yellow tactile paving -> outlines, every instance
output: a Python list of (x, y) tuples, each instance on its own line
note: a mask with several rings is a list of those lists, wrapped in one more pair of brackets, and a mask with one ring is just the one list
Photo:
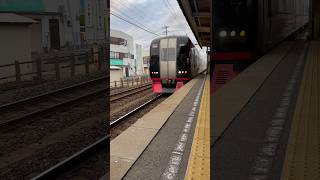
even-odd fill
[(207, 75), (202, 97), (195, 131), (193, 139), (192, 147), (190, 155), (187, 169), (186, 173), (185, 180), (210, 180), (210, 79)]
[(315, 41), (311, 43), (307, 58), (302, 82), (294, 115), (287, 147), (286, 156), (282, 172), (281, 180), (316, 180), (320, 179), (320, 118), (319, 114), (320, 108), (319, 104), (320, 100), (320, 76), (320, 41)]

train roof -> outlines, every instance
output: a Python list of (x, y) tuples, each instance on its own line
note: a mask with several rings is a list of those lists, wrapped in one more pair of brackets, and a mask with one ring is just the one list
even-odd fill
[(152, 41), (152, 42), (161, 40), (162, 39), (172, 38), (187, 39), (191, 39), (187, 36), (183, 35), (169, 35), (171, 36), (166, 36), (157, 38), (153, 40)]

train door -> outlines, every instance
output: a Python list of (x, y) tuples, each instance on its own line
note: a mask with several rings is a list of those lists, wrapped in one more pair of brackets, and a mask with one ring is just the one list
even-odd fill
[(176, 77), (176, 47), (177, 41), (176, 43), (176, 38), (168, 38), (166, 39), (162, 39), (160, 42), (160, 78), (163, 79), (175, 79)]

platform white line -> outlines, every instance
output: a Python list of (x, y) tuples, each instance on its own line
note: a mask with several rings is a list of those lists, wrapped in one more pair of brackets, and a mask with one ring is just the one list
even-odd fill
[(168, 164), (165, 170), (161, 176), (161, 180), (174, 180), (179, 170), (182, 159), (188, 139), (189, 132), (191, 131), (192, 124), (195, 117), (196, 111), (199, 106), (199, 99), (204, 87), (205, 79), (204, 79), (195, 99), (194, 98), (193, 106), (190, 111), (185, 123), (179, 139), (175, 146), (173, 151), (171, 153), (170, 159)]
[(283, 126), (287, 117), (288, 113), (288, 109), (292, 98), (293, 89), (297, 81), (298, 76), (302, 69), (302, 60), (301, 56), (295, 67), (294, 71), (284, 92), (280, 99), (279, 105), (276, 111), (268, 129), (267, 129), (262, 147), (260, 149), (256, 158), (254, 162), (248, 180), (266, 180), (268, 177), (271, 170), (273, 161), (277, 150), (278, 146), (283, 130)]

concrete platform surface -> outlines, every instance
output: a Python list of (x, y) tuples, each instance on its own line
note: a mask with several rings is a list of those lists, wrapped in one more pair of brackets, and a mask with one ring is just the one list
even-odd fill
[[(241, 81), (238, 78), (239, 87), (234, 86), (231, 81), (229, 87), (234, 87), (233, 92), (229, 88), (231, 99), (226, 98), (224, 104), (230, 104), (223, 109), (219, 109), (216, 113), (227, 114), (223, 117), (229, 117), (229, 122), (215, 128), (221, 128), (218, 135), (219, 137), (211, 147), (211, 153), (213, 161), (211, 161), (212, 174), (211, 178), (217, 180), (233, 179), (242, 180), (259, 180), (257, 179), (269, 180), (280, 179), (280, 178), (291, 121), (294, 109), (305, 58), (305, 53), (308, 47), (308, 42), (300, 41), (292, 41), (287, 48), (282, 49), (283, 45), (279, 46), (257, 62), (255, 66), (251, 66), (247, 69), (247, 73), (254, 73), (250, 77), (243, 75)], [(237, 109), (231, 105), (235, 101), (238, 100), (242, 102)], [(247, 100), (235, 97), (245, 95)], [(217, 101), (213, 101), (213, 106), (218, 106)], [(257, 73), (257, 78), (252, 77)], [(244, 85), (240, 86), (242, 80)], [(246, 88), (249, 92), (244, 92)], [(265, 61), (261, 64), (260, 60)], [(269, 61), (271, 65), (267, 65)], [(261, 67), (257, 67), (260, 63)], [(227, 93), (227, 91), (221, 93)]]
[[(161, 129), (131, 168), (130, 169), (123, 179), (126, 180), (156, 180), (160, 179), (164, 180), (175, 179), (184, 179), (186, 169), (189, 157), (194, 129), (197, 119), (197, 115), (199, 108), (203, 84), (204, 86), (204, 77), (200, 78), (189, 92), (182, 100)], [(178, 104), (173, 98), (163, 103), (166, 105)]]
[(122, 178), (126, 174), (129, 169), (139, 157), (171, 115), (180, 103), (193, 87), (196, 84), (203, 78), (199, 77), (192, 80), (152, 110), (141, 118), (135, 123), (122, 133), (113, 140), (111, 141), (110, 154), (110, 178), (117, 180)]

